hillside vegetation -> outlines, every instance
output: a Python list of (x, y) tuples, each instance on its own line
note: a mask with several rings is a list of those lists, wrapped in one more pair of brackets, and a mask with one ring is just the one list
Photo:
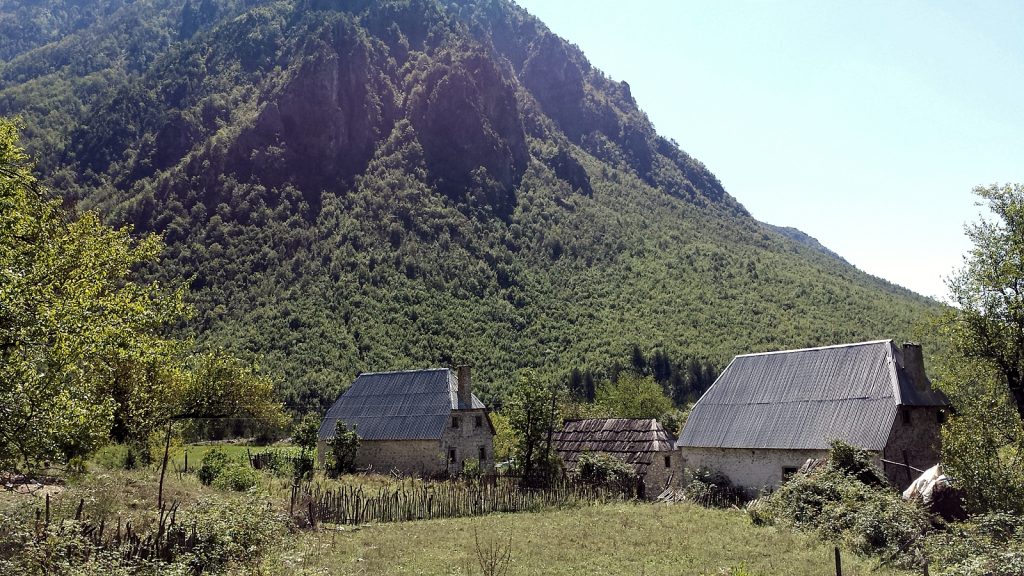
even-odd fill
[(273, 372), (291, 409), (323, 408), (357, 372), (470, 362), (485, 401), (500, 405), (517, 368), (535, 366), (601, 380), (628, 366), (653, 374), (679, 403), (700, 394), (734, 353), (910, 335), (915, 321), (935, 309), (937, 304), (859, 271), (799, 233), (771, 227), (754, 220), (705, 166), (658, 133), (622, 83), (593, 68), (581, 52), (510, 1), (498, 0), (406, 0), (331, 2), (315, 0), (68, 0), (0, 7), (0, 115), (20, 115), (27, 142), (50, 186), (64, 194), (67, 204), (100, 211), (110, 223), (162, 234), (168, 246), (162, 262), (143, 271), (148, 277), (173, 284), (187, 278), (197, 312), (183, 330), (196, 330), (201, 341), (254, 357)]

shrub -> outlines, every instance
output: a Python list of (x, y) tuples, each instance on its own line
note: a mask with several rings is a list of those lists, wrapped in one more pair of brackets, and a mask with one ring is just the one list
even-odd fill
[(825, 465), (807, 473), (798, 473), (771, 495), (748, 507), (748, 513), (754, 523), (767, 524), (782, 521), (802, 530), (816, 531), (823, 539), (847, 544), (857, 553), (879, 555), (884, 562), (903, 567), (919, 566), (923, 556), (922, 537), (930, 526), (927, 514), (917, 505), (903, 501), (895, 491), (878, 485), (883, 475), (872, 467), (867, 452), (837, 443)]
[(590, 485), (620, 491), (631, 491), (636, 483), (636, 474), (633, 467), (619, 459), (604, 453), (582, 453), (579, 458), (575, 467), (570, 474), (573, 479)]
[(268, 504), (255, 497), (222, 497), (215, 500), (202, 501), (178, 512), (176, 526), (190, 534), (191, 549), (171, 548), (170, 557), (158, 559), (139, 559), (128, 550), (93, 545), (83, 534), (83, 524), (73, 520), (56, 521), (42, 527), (28, 518), (0, 517), (0, 574), (15, 576), (41, 575), (80, 576), (99, 574), (110, 576), (153, 574), (168, 576), (233, 572), (233, 568), (243, 566), (257, 566), (288, 528), (286, 519), (273, 511)]
[(747, 499), (745, 490), (739, 487), (733, 486), (729, 478), (719, 472), (713, 471), (705, 467), (700, 468), (691, 472), (691, 476), (683, 491), (686, 498), (693, 502), (706, 507), (726, 507), (738, 505)]
[(221, 473), (224, 468), (230, 464), (230, 459), (226, 453), (219, 449), (215, 448), (205, 455), (197, 472), (197, 476), (203, 484), (210, 485)]
[(298, 481), (311, 477), (315, 467), (315, 463), (313, 455), (304, 451), (292, 460), (292, 470), (293, 478)]
[(355, 471), (356, 456), (359, 444), (359, 438), (354, 428), (352, 430), (348, 430), (344, 423), (337, 423), (334, 436), (330, 438), (326, 442), (331, 451), (331, 469), (335, 475), (352, 472)]
[(265, 502), (256, 497), (243, 497), (223, 500), (200, 501), (193, 508), (197, 536), (200, 541), (184, 560), (195, 573), (215, 573), (222, 570), (230, 564), (256, 564), (287, 530), (286, 520), (278, 514)]
[(947, 526), (947, 530), (931, 533), (926, 540), (927, 554), (940, 569), (938, 573), (947, 576), (1016, 576), (1024, 573), (1024, 517), (1008, 513), (992, 513), (973, 517), (969, 521)]
[(259, 481), (259, 473), (248, 465), (236, 462), (232, 462), (225, 466), (215, 478), (212, 483), (215, 487), (222, 489), (243, 492), (255, 487)]

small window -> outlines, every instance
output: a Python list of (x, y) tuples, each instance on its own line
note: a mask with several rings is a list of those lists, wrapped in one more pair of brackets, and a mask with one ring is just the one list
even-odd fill
[(670, 468), (671, 466), (671, 456), (664, 456), (664, 467), (666, 468)]
[(902, 418), (902, 424), (906, 426), (911, 424), (911, 415), (908, 409), (901, 410)]
[(797, 467), (782, 467), (782, 475), (783, 481), (787, 480), (797, 473), (798, 469)]
[(475, 417), (475, 428), (481, 428), (483, 420), (482, 418), (483, 417), (479, 415)]
[(451, 426), (454, 430), (455, 429), (459, 428), (459, 418), (454, 416), (453, 415), (451, 422)]
[(486, 447), (482, 445), (480, 446), (479, 447), (479, 460), (482, 462), (486, 460), (487, 456)]
[(448, 462), (453, 465), (456, 461), (456, 449), (454, 448), (450, 448), (448, 454)]
[(936, 415), (938, 424), (941, 424), (945, 423), (946, 419), (946, 412), (943, 410), (939, 410)]

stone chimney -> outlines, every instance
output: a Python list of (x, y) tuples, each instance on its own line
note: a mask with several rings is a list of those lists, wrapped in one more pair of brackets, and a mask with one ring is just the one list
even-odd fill
[(911, 379), (916, 389), (923, 392), (929, 390), (930, 388), (925, 372), (921, 345), (916, 343), (904, 343), (902, 349), (903, 367), (906, 373)]
[(470, 372), (470, 365), (461, 365), (457, 367), (457, 396), (460, 407), (464, 406), (468, 408), (472, 407), (472, 396)]

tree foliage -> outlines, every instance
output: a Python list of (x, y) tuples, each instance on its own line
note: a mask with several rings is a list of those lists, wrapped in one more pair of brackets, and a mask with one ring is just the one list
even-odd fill
[(336, 475), (353, 472), (356, 470), (356, 458), (360, 441), (359, 437), (354, 427), (350, 429), (342, 422), (336, 422), (336, 427), (333, 435), (328, 439), (327, 444), (330, 449), (330, 470)]
[(1008, 184), (1001, 186), (978, 187), (974, 190), (994, 216), (994, 220), (982, 219), (966, 227), (966, 233), (973, 245), (965, 260), (965, 265), (947, 280), (950, 296), (956, 307), (948, 311), (947, 332), (956, 353), (966, 358), (977, 360), (990, 365), (1012, 396), (1019, 413), (1024, 415), (1024, 184)]
[(516, 386), (510, 394), (505, 409), (509, 424), (515, 435), (516, 443), (514, 454), (526, 482), (540, 482), (546, 480), (552, 471), (551, 468), (555, 459), (550, 441), (554, 430), (561, 425), (558, 400), (562, 389), (553, 381), (545, 381), (533, 370), (528, 369), (521, 372)]
[(619, 376), (617, 380), (604, 383), (598, 387), (596, 401), (599, 408), (607, 417), (624, 418), (660, 418), (673, 408), (672, 400), (664, 392), (661, 386), (656, 383), (652, 377), (642, 377), (632, 373), (624, 373)]
[(87, 212), (76, 218), (36, 182), (29, 159), (19, 145), (16, 124), (0, 119), (0, 388), (0, 466), (17, 466), (45, 460), (68, 461), (88, 454), (109, 440), (146, 442), (155, 429), (168, 421), (200, 418), (257, 417), (279, 422), (282, 415), (270, 379), (222, 352), (195, 352), (188, 341), (170, 335), (171, 326), (186, 316), (185, 287), (169, 289), (157, 281), (139, 281), (138, 268), (156, 263), (163, 245), (156, 235), (133, 239), (130, 228), (114, 229), (102, 224), (94, 213)]
[(134, 240), (127, 229), (115, 230), (101, 224), (93, 212), (73, 220), (34, 178), (28, 158), (19, 146), (16, 125), (0, 119), (0, 355), (0, 411), (0, 462), (7, 464), (45, 459), (66, 460), (87, 454), (106, 441), (111, 434), (128, 436), (135, 413), (152, 409), (137, 393), (164, 386), (168, 379), (162, 364), (176, 352), (178, 342), (165, 336), (167, 326), (184, 315), (183, 290), (168, 290), (158, 283), (136, 283), (132, 273), (137, 266), (154, 260), (162, 247), (157, 236)]

